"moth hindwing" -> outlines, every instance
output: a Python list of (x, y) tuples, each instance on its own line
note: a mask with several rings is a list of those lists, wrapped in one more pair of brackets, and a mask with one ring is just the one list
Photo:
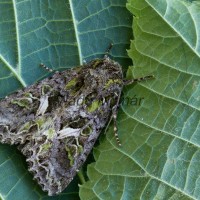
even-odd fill
[(96, 59), (82, 66), (61, 72), (57, 72), (51, 77), (43, 80), (29, 87), (15, 93), (0, 101), (0, 143), (16, 144), (18, 148), (26, 158), (28, 165), (28, 170), (33, 173), (34, 177), (41, 186), (43, 190), (48, 192), (49, 195), (54, 195), (63, 191), (75, 176), (77, 171), (85, 161), (101, 131), (111, 117), (116, 118), (116, 114), (120, 96), (124, 84), (121, 66), (107, 57), (103, 59)]

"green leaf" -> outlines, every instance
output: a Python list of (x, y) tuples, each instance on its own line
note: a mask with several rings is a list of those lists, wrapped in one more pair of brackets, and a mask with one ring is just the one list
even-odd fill
[[(39, 63), (43, 63), (53, 69), (58, 70), (62, 70), (76, 66), (97, 57), (102, 57), (111, 42), (114, 44), (111, 54), (114, 59), (120, 62), (123, 66), (127, 67), (131, 62), (127, 55), (126, 49), (129, 47), (132, 36), (132, 30), (131, 25), (132, 21), (132, 17), (125, 5), (126, 0), (102, 0), (98, 1), (86, 0), (50, 0), (46, 1), (32, 0), (27, 1), (15, 0), (0, 0), (0, 96), (1, 98), (20, 88), (27, 86), (49, 75), (45, 70), (39, 67)], [(76, 179), (61, 195), (54, 197), (47, 197), (46, 193), (42, 192), (36, 182), (32, 180), (32, 175), (28, 172), (24, 157), (16, 150), (16, 147), (11, 147), (7, 145), (0, 145), (0, 198), (8, 200), (13, 199), (17, 200), (26, 199), (34, 200), (35, 199), (74, 199), (79, 199), (78, 190), (78, 182)]]
[(81, 186), (81, 195), (82, 199), (144, 199), (148, 200), (163, 199), (174, 199), (178, 200), (195, 199), (200, 199), (200, 115), (200, 12), (200, 2), (196, 1), (192, 2), (181, 0), (129, 0), (127, 6), (130, 11), (134, 14), (133, 28), (134, 32), (134, 40), (131, 44), (131, 48), (128, 52), (134, 63), (134, 67), (130, 67), (127, 74), (127, 78), (140, 77), (151, 74), (155, 76), (155, 80), (150, 80), (124, 88), (124, 100), (121, 105), (121, 108), (118, 114), (118, 133), (123, 147), (118, 147), (113, 134), (113, 127), (110, 127), (109, 133), (102, 140), (101, 144), (95, 151), (95, 156), (96, 162), (88, 167), (89, 182)]

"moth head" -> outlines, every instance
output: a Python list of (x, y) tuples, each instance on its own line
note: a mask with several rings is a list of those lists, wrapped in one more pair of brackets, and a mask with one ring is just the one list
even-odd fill
[(84, 102), (87, 106), (87, 111), (91, 113), (93, 113), (103, 107), (110, 105), (116, 104), (116, 98), (117, 100), (120, 96), (123, 85), (123, 76), (122, 72), (121, 67), (118, 63), (106, 58), (102, 59), (97, 59), (92, 61), (85, 66), (84, 75), (83, 87), (85, 92), (83, 93), (85, 101)]
[(118, 90), (122, 91), (121, 90), (123, 86), (123, 75), (122, 68), (120, 64), (106, 57), (105, 59), (104, 57), (104, 65), (103, 65), (105, 68), (106, 74), (104, 82), (104, 88), (109, 91), (114, 93), (118, 91)]

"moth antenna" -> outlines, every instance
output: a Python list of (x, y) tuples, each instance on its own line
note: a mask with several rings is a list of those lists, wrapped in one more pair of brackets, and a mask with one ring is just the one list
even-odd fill
[(118, 135), (117, 122), (117, 110), (115, 110), (113, 114), (114, 128), (114, 134), (118, 145), (121, 146), (122, 146)]
[(113, 106), (112, 110), (112, 114), (108, 123), (107, 124), (106, 129), (105, 127), (104, 134), (105, 134), (108, 128), (108, 127), (112, 120), (113, 120), (114, 124), (114, 128), (113, 129), (114, 133), (118, 146), (122, 146), (118, 135), (117, 122), (117, 115), (119, 104), (119, 99), (120, 101), (121, 92), (119, 95), (116, 93), (114, 94), (118, 97), (117, 102), (115, 106)]
[(45, 64), (41, 63), (40, 66), (44, 68), (46, 70), (50, 72), (53, 72), (54, 70), (46, 66)]
[(115, 95), (116, 97), (117, 95), (117, 101), (116, 105), (112, 108), (112, 115), (111, 119), (112, 117), (114, 124), (114, 129), (113, 129), (117, 144), (119, 145), (117, 146), (122, 146), (118, 135), (117, 120), (117, 114), (119, 106), (120, 97), (121, 95), (121, 91), (119, 96), (116, 92)]
[(123, 84), (125, 85), (129, 85), (135, 82), (139, 82), (151, 79), (155, 78), (154, 75), (149, 75), (147, 76), (138, 78), (130, 80), (123, 80)]
[(110, 44), (104, 55), (104, 58), (108, 58), (109, 57), (108, 54), (109, 54), (111, 49), (112, 49), (113, 45), (113, 43), (110, 43)]

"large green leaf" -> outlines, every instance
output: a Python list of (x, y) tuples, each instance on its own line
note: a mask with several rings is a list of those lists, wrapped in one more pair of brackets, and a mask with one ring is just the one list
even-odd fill
[[(173, 199), (177, 200), (190, 199), (200, 199), (200, 105), (200, 2), (192, 2), (181, 0), (129, 0), (127, 6), (130, 11), (134, 14), (134, 20), (133, 24), (134, 36), (129, 53), (134, 62), (135, 67), (130, 67), (127, 75), (129, 78), (134, 77), (138, 77), (154, 73), (155, 79), (143, 83), (128, 87), (124, 89), (124, 99), (127, 99), (122, 104), (118, 116), (119, 136), (123, 147), (118, 147), (112, 132), (112, 127), (106, 137), (102, 139), (101, 145), (95, 150), (95, 155), (96, 163), (91, 164), (88, 168), (88, 174), (90, 181), (81, 186), (81, 195), (82, 199), (122, 199), (120, 200), (139, 199), (154, 200)], [(143, 98), (141, 105), (135, 105), (135, 96), (138, 100)]]
[[(132, 30), (131, 25), (132, 21), (132, 17), (130, 13), (126, 8), (126, 0), (101, 0), (97, 1), (89, 0), (50, 0), (46, 1), (34, 0), (29, 0), (25, 1), (19, 0), (0, 0), (0, 97), (3, 97), (17, 89), (29, 85), (46, 76), (47, 72), (38, 66), (42, 62), (53, 69), (60, 70), (83, 64), (82, 63), (96, 57), (102, 57), (105, 51), (111, 42), (114, 44), (111, 54), (117, 60), (124, 66), (128, 66), (131, 62), (127, 55), (126, 50), (129, 46), (130, 40), (132, 37)], [(11, 199), (19, 200), (24, 199), (74, 199), (79, 199), (78, 190), (78, 185), (76, 180), (60, 195), (56, 197), (47, 197), (47, 194), (41, 191), (36, 182), (32, 180), (32, 175), (28, 173), (24, 157), (13, 147), (6, 145), (0, 145), (0, 198), (8, 200)]]

